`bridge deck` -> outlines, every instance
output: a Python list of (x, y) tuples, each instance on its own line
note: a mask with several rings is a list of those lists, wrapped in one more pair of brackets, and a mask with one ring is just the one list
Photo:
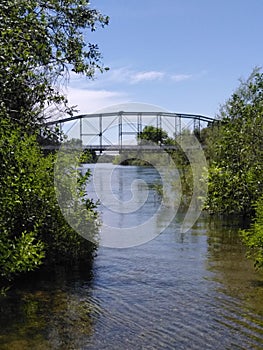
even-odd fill
[[(163, 150), (167, 151), (172, 150), (176, 150), (180, 149), (180, 145), (124, 145), (120, 146), (116, 145), (101, 145), (103, 146), (97, 145), (84, 145), (81, 149), (86, 150), (104, 152), (108, 151), (109, 152), (113, 151), (118, 152), (125, 152), (123, 151), (130, 152), (138, 152), (142, 151), (147, 152), (159, 152)], [(58, 150), (62, 147), (59, 145), (47, 145), (40, 147), (44, 150)], [(190, 146), (186, 148), (190, 150), (199, 149), (200, 149), (201, 144), (200, 147), (194, 146)], [(78, 149), (80, 148), (68, 145), (68, 150)], [(67, 149), (67, 146), (64, 148)]]

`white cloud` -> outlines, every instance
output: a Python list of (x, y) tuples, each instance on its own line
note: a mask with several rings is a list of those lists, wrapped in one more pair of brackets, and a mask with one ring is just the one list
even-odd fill
[(75, 114), (84, 114), (93, 113), (100, 109), (104, 108), (111, 105), (128, 102), (128, 96), (123, 93), (115, 91), (101, 90), (90, 90), (78, 88), (68, 87), (66, 94), (70, 105), (77, 105), (78, 112)]
[(111, 70), (106, 77), (106, 81), (117, 83), (123, 83), (125, 82), (131, 84), (138, 84), (142, 82), (151, 81), (161, 81), (165, 79), (167, 80), (171, 80), (175, 82), (180, 82), (194, 78), (195, 75), (189, 74), (170, 74), (166, 72), (162, 71), (157, 71), (153, 70), (149, 71), (135, 71), (128, 68), (122, 67), (124, 68), (115, 69)]
[(172, 74), (171, 79), (176, 82), (180, 82), (191, 79), (192, 77), (193, 79), (193, 75), (189, 74), (175, 74), (177, 75), (173, 75)]
[(103, 76), (103, 82), (105, 83), (107, 82), (136, 84), (145, 81), (161, 80), (165, 75), (165, 73), (160, 71), (141, 71), (137, 72), (137, 71), (130, 69), (126, 67), (122, 67), (120, 68), (111, 70)]
[(199, 75), (185, 74), (171, 74), (167, 72), (163, 71), (153, 70), (138, 71), (131, 69), (128, 67), (119, 67), (121, 68), (112, 69), (108, 72), (102, 75), (97, 75), (94, 80), (89, 80), (85, 79), (81, 76), (71, 74), (70, 81), (70, 85), (73, 87), (86, 89), (87, 85), (92, 89), (99, 89), (103, 86), (104, 90), (106, 86), (112, 86), (112, 84), (125, 84), (134, 85), (139, 84), (144, 82), (163, 81), (163, 80), (176, 82), (180, 82), (188, 80), (198, 76)]
[(132, 71), (127, 68), (123, 67), (122, 68), (114, 69), (111, 70), (107, 73), (108, 79), (111, 82), (121, 83), (122, 82), (129, 82), (133, 73), (132, 72)]
[(131, 82), (134, 83), (138, 83), (143, 81), (147, 81), (160, 80), (164, 78), (165, 77), (165, 73), (164, 72), (156, 71), (147, 71), (143, 72), (139, 72), (131, 75)]

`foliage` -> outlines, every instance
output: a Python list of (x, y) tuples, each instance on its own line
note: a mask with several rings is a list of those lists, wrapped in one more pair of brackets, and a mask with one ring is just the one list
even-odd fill
[(239, 214), (248, 215), (253, 213), (253, 205), (262, 194), (263, 187), (263, 152), (262, 147), (263, 129), (262, 125), (263, 105), (263, 74), (257, 68), (246, 81), (241, 81), (240, 87), (236, 91), (221, 109), (219, 124), (211, 130), (208, 142), (210, 161), (210, 167), (208, 177), (208, 197), (206, 203), (206, 209), (213, 213), (217, 212), (229, 214), (234, 213)]
[(89, 170), (83, 169), (79, 167), (80, 162), (83, 154), (82, 148), (76, 145), (75, 140), (70, 140), (63, 144), (58, 153), (56, 159), (54, 173), (54, 183), (57, 200), (61, 211), (72, 228), (74, 228), (76, 237), (80, 235), (90, 241), (98, 243), (97, 230), (97, 214), (94, 210), (98, 204), (91, 199), (87, 198), (87, 194), (85, 188), (88, 180), (91, 174)]
[[(96, 45), (88, 42), (86, 36), (87, 30), (94, 31), (97, 25), (102, 26), (108, 25), (108, 17), (101, 15), (99, 11), (91, 8), (88, 0), (2, 0), (0, 6), (0, 160), (1, 164), (0, 173), (0, 285), (6, 280), (11, 280), (17, 275), (34, 269), (43, 263), (65, 261), (69, 262), (81, 258), (95, 248), (71, 228), (66, 222), (57, 203), (53, 180), (54, 176), (54, 155), (43, 155), (37, 143), (58, 145), (63, 138), (57, 129), (51, 131), (42, 126), (45, 120), (59, 111), (72, 113), (72, 108), (68, 107), (66, 99), (60, 91), (60, 87), (69, 77), (69, 71), (92, 78), (97, 70), (102, 72), (107, 69), (101, 64), (101, 55)], [(94, 226), (91, 225), (92, 233), (96, 231), (94, 203), (86, 198), (85, 182), (89, 176), (88, 172), (85, 176), (80, 176), (78, 183), (78, 200), (85, 204), (85, 216), (94, 222)], [(78, 176), (75, 168), (67, 176)]]
[[(0, 221), (1, 225), (0, 242), (0, 284), (12, 279), (20, 273), (33, 270), (43, 263), (64, 261), (71, 262), (85, 256), (95, 248), (71, 228), (64, 219), (57, 203), (53, 180), (53, 171), (54, 155), (43, 156), (34, 136), (29, 136), (18, 128), (11, 127), (3, 117), (0, 121), (0, 160), (1, 164), (0, 173), (1, 182), (0, 193)], [(94, 211), (95, 205), (90, 201), (86, 201), (87, 217), (95, 219), (97, 215)], [(86, 179), (90, 174), (79, 179), (80, 196), (84, 197), (85, 193), (84, 188)], [(94, 233), (96, 229), (94, 225)]]
[(256, 215), (253, 224), (249, 229), (241, 231), (243, 241), (248, 248), (248, 256), (254, 259), (255, 265), (258, 268), (263, 267), (263, 196), (263, 150), (262, 146), (263, 130), (263, 124), (262, 120), (263, 112), (263, 74), (259, 68), (256, 68), (247, 80), (242, 80), (239, 87), (221, 109), (218, 123), (207, 130), (206, 151), (210, 161), (210, 166), (208, 176), (208, 197), (206, 203), (206, 209), (213, 213), (240, 214), (247, 216)]
[(0, 251), (0, 256), (1, 278), (11, 279), (12, 275), (33, 270), (41, 264), (45, 256), (44, 245), (42, 241), (37, 241), (36, 236), (37, 236), (36, 232), (22, 232), (20, 236), (15, 237), (14, 239), (10, 239), (8, 231), (4, 230), (1, 232)]
[(64, 111), (71, 112), (67, 107), (67, 100), (59, 91), (60, 84), (66, 73), (70, 70), (76, 73), (82, 73), (91, 78), (93, 77), (96, 70), (103, 71), (104, 69), (101, 63), (101, 55), (96, 44), (86, 43), (85, 30), (95, 31), (97, 25), (103, 26), (108, 24), (108, 17), (101, 15), (98, 11), (91, 8), (88, 0), (2, 0), (0, 7), (0, 83), (1, 87), (0, 96), (1, 110), (6, 112), (7, 116), (25, 127), (30, 129), (37, 124), (41, 124), (47, 117), (43, 112), (44, 108), (53, 104), (61, 105)]
[(141, 151), (142, 150), (134, 151), (122, 151), (119, 155), (115, 156), (114, 161), (113, 159), (113, 164), (118, 165), (118, 164), (122, 165), (139, 166), (144, 166), (148, 167), (155, 166), (163, 166), (167, 164), (167, 159), (163, 156), (167, 154), (166, 153), (162, 154), (162, 157), (160, 157), (160, 151), (159, 148), (156, 152), (152, 151), (153, 152)]
[(198, 139), (203, 148), (207, 162), (213, 161), (216, 155), (214, 153), (214, 146), (215, 142), (214, 142), (217, 138), (217, 134), (219, 129), (218, 125), (219, 121), (214, 121), (213, 123), (209, 123), (207, 127), (201, 129)]
[(248, 248), (248, 257), (254, 259), (254, 264), (256, 268), (263, 268), (263, 195), (256, 203), (255, 208), (256, 214), (255, 219), (252, 225), (249, 229), (241, 231), (241, 235), (244, 242)]
[(80, 163), (87, 164), (94, 163), (98, 160), (98, 156), (97, 156), (95, 151), (94, 150), (90, 151), (91, 150), (84, 149), (80, 157)]
[(145, 126), (143, 130), (138, 136), (138, 140), (140, 144), (144, 144), (150, 141), (156, 144), (161, 144), (165, 143), (165, 142), (168, 137), (168, 135), (166, 131), (161, 128), (157, 128), (153, 126), (149, 125), (150, 126)]

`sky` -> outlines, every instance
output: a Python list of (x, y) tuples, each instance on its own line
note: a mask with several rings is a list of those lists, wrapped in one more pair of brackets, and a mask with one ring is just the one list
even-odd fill
[(78, 105), (78, 114), (94, 113), (101, 109), (116, 104), (131, 103), (144, 103), (158, 106), (170, 112), (199, 114), (211, 117), (215, 117), (220, 107), (231, 95), (238, 86), (240, 78), (247, 78), (255, 66), (263, 66), (263, 46), (262, 42), (263, 24), (263, 0), (121, 0), (91, 0), (91, 7), (110, 17), (110, 24), (103, 29), (98, 27), (95, 33), (85, 32), (86, 41), (98, 44), (103, 57), (103, 64), (111, 69), (107, 72), (99, 74), (92, 80), (72, 74), (67, 91), (69, 102), (73, 105)]

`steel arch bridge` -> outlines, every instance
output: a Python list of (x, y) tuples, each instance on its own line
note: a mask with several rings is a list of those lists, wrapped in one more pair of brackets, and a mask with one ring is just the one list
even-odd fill
[(194, 129), (200, 133), (201, 127), (209, 125), (215, 122), (213, 118), (201, 115), (169, 112), (131, 112), (120, 111), (113, 112), (90, 114), (85, 114), (69, 117), (54, 121), (50, 121), (45, 124), (50, 128), (57, 127), (67, 135), (69, 139), (77, 139), (81, 141), (83, 148), (101, 152), (107, 150), (114, 150), (119, 151), (132, 148), (133, 149), (139, 148), (137, 141), (137, 136), (142, 132), (144, 127), (150, 125), (167, 132), (168, 136), (173, 137), (179, 136), (186, 129)]

